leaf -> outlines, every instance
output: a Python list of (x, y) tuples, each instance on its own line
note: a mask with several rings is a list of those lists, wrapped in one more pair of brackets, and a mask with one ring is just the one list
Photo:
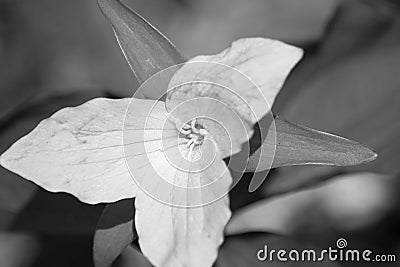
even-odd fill
[[(139, 15), (125, 6), (119, 0), (97, 0), (100, 8), (104, 14), (109, 20), (113, 26), (116, 37), (123, 53), (138, 81), (141, 84), (153, 75), (162, 70), (169, 67), (186, 61), (185, 57), (180, 54), (172, 43), (162, 34), (143, 18)], [(152, 94), (152, 92), (144, 92), (148, 93), (147, 97), (156, 96), (158, 99), (158, 94)]]
[[(274, 120), (276, 131), (276, 148), (271, 168), (294, 165), (318, 164), (325, 165), (348, 166), (364, 163), (375, 159), (377, 155), (369, 149), (354, 141), (337, 136), (312, 129), (292, 123), (278, 117)], [(275, 140), (267, 137), (258, 150), (251, 155), (249, 164), (246, 170), (257, 171), (268, 169), (269, 165), (263, 165), (264, 161), (259, 159), (261, 153), (269, 154), (269, 151), (274, 150)], [(254, 164), (259, 162), (259, 165)]]
[(133, 201), (133, 199), (126, 199), (118, 202), (106, 205), (100, 218), (98, 224), (94, 237), (93, 250), (94, 263), (96, 267), (106, 267), (111, 266), (114, 261), (122, 252), (137, 236), (134, 228), (133, 221), (135, 211)]
[[(246, 170), (255, 172), (249, 184), (249, 192), (253, 192), (261, 186), (267, 177), (268, 173), (268, 169), (287, 166), (316, 164), (321, 165), (350, 166), (367, 162), (375, 159), (377, 155), (372, 151), (356, 142), (344, 138), (291, 123), (278, 117), (265, 116), (256, 127), (256, 131), (250, 142), (251, 153)], [(293, 176), (292, 183), (302, 185), (303, 181), (299, 179), (298, 174)], [(266, 136), (261, 145), (261, 136)], [(257, 150), (253, 153), (254, 146)], [(269, 186), (266, 190), (270, 190)]]
[(83, 202), (93, 204), (104, 202), (111, 202), (134, 196), (137, 188), (125, 166), (123, 147), (121, 139), (125, 111), (130, 99), (113, 100), (102, 98), (98, 98), (89, 101), (77, 107), (62, 109), (49, 118), (44, 120), (30, 133), (13, 144), (0, 158), (0, 162), (2, 166), (12, 171), (52, 192), (66, 192), (75, 196)]

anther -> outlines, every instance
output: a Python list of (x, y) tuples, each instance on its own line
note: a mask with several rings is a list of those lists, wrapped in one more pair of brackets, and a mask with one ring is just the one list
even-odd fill
[(183, 135), (187, 135), (191, 133), (191, 130), (190, 129), (186, 129), (182, 128), (180, 131), (180, 133), (185, 134)]
[(196, 119), (193, 119), (191, 122), (191, 126), (192, 132), (196, 133), (197, 135), (199, 132), (199, 130), (195, 127), (196, 125)]
[[(203, 142), (204, 137), (208, 134), (207, 130), (203, 129), (203, 128), (198, 126), (196, 120), (197, 119), (192, 119), (191, 121), (183, 125), (180, 129), (180, 134), (184, 135), (184, 137), (187, 141), (185, 145), (186, 149), (188, 150), (187, 155), (187, 157), (191, 159), (192, 155), (193, 157), (194, 150), (196, 146), (200, 146)], [(196, 128), (199, 127), (200, 129)]]
[(196, 138), (191, 138), (186, 144), (186, 146), (187, 148), (197, 141), (198, 139), (198, 137), (194, 137)]
[(208, 131), (205, 129), (200, 129), (199, 132), (199, 134), (204, 136), (208, 134)]
[[(195, 142), (191, 143), (190, 148), (189, 146), (188, 158), (191, 158), (195, 144)], [(191, 139), (191, 141), (193, 140), (195, 139)]]

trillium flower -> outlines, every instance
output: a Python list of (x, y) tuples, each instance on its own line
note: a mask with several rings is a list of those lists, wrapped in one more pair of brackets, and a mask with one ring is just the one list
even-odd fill
[(155, 266), (211, 266), (217, 257), (218, 248), (223, 241), (223, 231), (231, 215), (228, 193), (232, 185), (232, 178), (224, 159), (240, 152), (253, 134), (253, 125), (268, 113), (273, 102), (289, 72), (302, 56), (302, 50), (275, 40), (259, 38), (237, 40), (228, 48), (216, 55), (195, 57), (180, 67), (168, 82), (165, 102), (135, 98), (115, 99), (97, 98), (78, 106), (63, 109), (43, 121), (30, 133), (11, 146), (1, 157), (1, 165), (51, 192), (68, 192), (83, 202), (91, 204), (116, 201), (127, 198), (135, 198), (135, 223), (142, 252)]

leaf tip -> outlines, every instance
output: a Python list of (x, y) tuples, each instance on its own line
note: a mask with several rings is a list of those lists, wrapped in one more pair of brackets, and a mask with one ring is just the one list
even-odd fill
[(375, 160), (378, 156), (378, 154), (371, 149), (367, 147), (360, 144), (359, 143), (360, 148), (352, 153), (354, 158), (350, 165), (356, 165), (368, 163)]
[(373, 161), (378, 158), (378, 154), (372, 150), (368, 148), (365, 148), (368, 150), (369, 156), (367, 157), (366, 158), (364, 162), (365, 163)]

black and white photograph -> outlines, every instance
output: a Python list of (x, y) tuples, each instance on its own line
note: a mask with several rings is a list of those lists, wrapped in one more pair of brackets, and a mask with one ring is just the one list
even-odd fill
[(5, 0), (0, 1), (0, 267), (365, 267), (398, 267), (400, 260), (400, 2), (393, 0)]

